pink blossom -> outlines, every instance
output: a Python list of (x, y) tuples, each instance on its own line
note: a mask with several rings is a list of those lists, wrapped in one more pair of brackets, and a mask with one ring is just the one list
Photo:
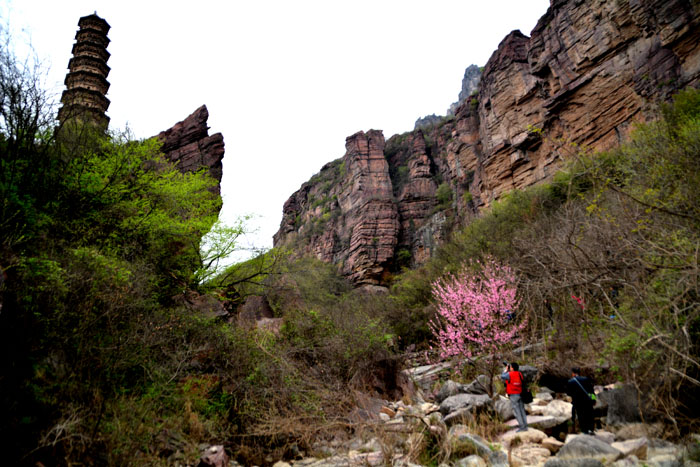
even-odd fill
[(437, 314), (435, 319), (430, 321), (429, 325), (435, 339), (436, 346), (441, 358), (460, 357), (471, 358), (480, 354), (497, 354), (502, 346), (520, 342), (519, 334), (526, 326), (527, 320), (523, 319), (516, 323), (514, 317), (520, 301), (516, 296), (517, 290), (515, 276), (512, 270), (506, 265), (501, 265), (489, 258), (485, 263), (475, 263), (479, 272), (475, 272), (466, 264), (456, 276), (451, 274), (434, 282), (432, 292), (437, 304)]

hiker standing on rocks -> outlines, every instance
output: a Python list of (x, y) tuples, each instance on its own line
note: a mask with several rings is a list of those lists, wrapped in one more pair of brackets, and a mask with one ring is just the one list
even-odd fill
[(522, 394), (524, 378), (522, 374), (519, 370), (519, 365), (514, 362), (510, 364), (506, 363), (505, 371), (501, 374), (501, 378), (506, 384), (506, 392), (510, 400), (513, 411), (519, 425), (518, 432), (527, 431), (528, 427), (527, 422), (527, 417), (522, 399)]
[(592, 380), (584, 376), (580, 376), (580, 369), (575, 366), (572, 370), (572, 377), (567, 383), (566, 393), (572, 398), (573, 407), (572, 408), (572, 418), (578, 418), (580, 431), (585, 434), (593, 434), (594, 423), (593, 414), (593, 406), (595, 402), (595, 398)]

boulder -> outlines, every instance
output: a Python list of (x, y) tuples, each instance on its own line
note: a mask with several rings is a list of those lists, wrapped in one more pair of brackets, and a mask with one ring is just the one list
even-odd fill
[(494, 450), (489, 454), (488, 458), (488, 462), (491, 467), (509, 467), (509, 465), (507, 453), (501, 450)]
[(503, 421), (507, 421), (514, 418), (514, 414), (511, 402), (506, 397), (500, 396), (494, 401), (494, 409), (499, 418)]
[(641, 438), (645, 438), (649, 439), (657, 437), (663, 433), (663, 426), (659, 424), (632, 423), (619, 426), (616, 432), (616, 440), (622, 441), (627, 440)]
[(683, 449), (679, 446), (664, 440), (654, 438), (648, 440), (647, 455), (647, 460), (656, 460), (664, 458), (672, 458), (677, 459), (682, 457)]
[(452, 436), (449, 437), (449, 442), (453, 452), (471, 452), (483, 457), (488, 457), (492, 452), (489, 445), (484, 439), (477, 435), (466, 432), (465, 433), (463, 427), (458, 430), (451, 430)]
[(633, 456), (626, 457), (618, 460), (611, 464), (611, 467), (635, 467), (640, 465), (639, 459), (636, 456), (632, 455)]
[(455, 463), (455, 467), (487, 467), (487, 463), (485, 462), (483, 458), (477, 455), (471, 455), (459, 460)]
[(612, 426), (637, 422), (641, 421), (638, 394), (636, 388), (630, 384), (626, 384), (610, 390), (599, 393), (596, 407), (607, 407), (606, 424)]
[(403, 370), (402, 374), (405, 375), (406, 379), (413, 382), (416, 387), (423, 391), (429, 391), (432, 385), (439, 379), (441, 374), (445, 373), (451, 370), (454, 362), (448, 361), (434, 364), (419, 366)]
[[(669, 454), (651, 457), (645, 463), (644, 461), (644, 465), (650, 467), (686, 467), (686, 463), (682, 461), (682, 457), (676, 456)], [(691, 467), (689, 465), (687, 467)]]
[(552, 437), (548, 437), (543, 440), (542, 439), (541, 445), (546, 448), (549, 449), (552, 454), (556, 454), (559, 450), (564, 444), (564, 443)]
[(590, 435), (579, 435), (567, 442), (559, 451), (556, 457), (563, 460), (568, 460), (584, 458), (594, 459), (606, 463), (610, 463), (622, 457), (622, 453), (618, 450), (612, 447), (607, 443)]
[(608, 431), (604, 430), (597, 430), (593, 433), (596, 438), (609, 444), (612, 444), (615, 440), (615, 435), (612, 433)]
[(209, 446), (200, 457), (199, 467), (228, 467), (229, 463), (229, 458), (225, 451), (224, 447), (221, 445)]
[(435, 404), (427, 402), (426, 402), (419, 404), (419, 408), (420, 412), (426, 415), (439, 411), (439, 406)]
[(488, 392), (487, 387), (489, 383), (488, 377), (484, 375), (480, 375), (468, 385), (461, 388), (461, 392), (472, 394), (487, 394)]
[(523, 374), (523, 376), (528, 384), (532, 384), (536, 380), (538, 373), (538, 369), (530, 365), (523, 365), (519, 367), (519, 371)]
[(451, 396), (445, 399), (440, 405), (440, 412), (445, 416), (450, 413), (463, 408), (467, 408), (473, 411), (486, 410), (492, 408), (493, 403), (488, 395), (462, 394), (456, 394), (458, 395)]
[(624, 456), (628, 456), (633, 455), (640, 459), (647, 459), (647, 454), (648, 442), (647, 438), (639, 438), (625, 441), (615, 442), (611, 443), (612, 447), (622, 452)]
[(540, 444), (547, 436), (544, 432), (536, 429), (528, 429), (527, 431), (519, 432), (515, 430), (511, 430), (503, 434), (499, 439), (499, 440), (504, 446), (509, 447), (517, 437), (519, 444)]
[(435, 401), (438, 403), (442, 403), (447, 398), (458, 394), (463, 392), (461, 389), (462, 385), (451, 380), (448, 380), (443, 384), (438, 392), (435, 397)]
[(447, 426), (452, 426), (456, 424), (469, 424), (473, 423), (475, 419), (471, 409), (469, 408), (462, 408), (454, 411), (445, 416), (443, 420)]
[[(568, 418), (559, 417), (555, 417), (539, 415), (527, 415), (527, 424), (532, 427), (543, 430), (545, 430), (556, 427), (562, 424), (567, 422)], [(517, 420), (513, 419), (505, 423), (507, 425), (511, 427), (519, 426)]]
[(545, 405), (541, 405), (531, 404), (528, 408), (528, 412), (534, 415), (539, 415), (558, 418), (559, 419), (568, 420), (571, 418), (572, 408), (572, 404), (559, 399), (553, 400), (549, 403)]
[[(615, 439), (615, 435), (607, 431), (601, 430), (597, 430), (592, 436), (599, 440), (608, 444), (614, 443)], [(565, 441), (566, 444), (572, 440), (581, 436), (590, 436), (592, 435), (574, 434), (567, 434)]]
[(594, 459), (589, 458), (577, 459), (567, 459), (551, 458), (544, 463), (544, 467), (603, 467), (604, 465), (601, 461)]
[(526, 444), (515, 447), (511, 451), (511, 465), (520, 465), (527, 466), (540, 465), (546, 461), (547, 459), (551, 457), (551, 453), (548, 449), (536, 444)]

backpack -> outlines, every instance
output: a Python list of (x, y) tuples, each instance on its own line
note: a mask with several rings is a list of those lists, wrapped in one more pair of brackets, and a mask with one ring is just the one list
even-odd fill
[(522, 385), (521, 399), (524, 404), (527, 404), (533, 402), (533, 396), (528, 386), (527, 382), (521, 372), (519, 372), (521, 377)]

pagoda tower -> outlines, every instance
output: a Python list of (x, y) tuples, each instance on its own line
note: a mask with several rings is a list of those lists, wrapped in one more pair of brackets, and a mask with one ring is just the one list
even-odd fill
[(64, 81), (66, 88), (61, 97), (62, 106), (58, 113), (58, 118), (62, 125), (68, 121), (73, 120), (85, 123), (90, 122), (95, 124), (102, 129), (106, 129), (109, 123), (109, 117), (105, 114), (111, 102), (105, 97), (110, 85), (107, 79), (110, 69), (107, 63), (110, 56), (107, 47), (110, 41), (107, 36), (110, 26), (107, 22), (95, 14), (81, 17), (78, 23), (79, 28), (75, 37), (76, 41), (72, 49), (73, 56), (70, 60), (68, 66), (69, 72)]

